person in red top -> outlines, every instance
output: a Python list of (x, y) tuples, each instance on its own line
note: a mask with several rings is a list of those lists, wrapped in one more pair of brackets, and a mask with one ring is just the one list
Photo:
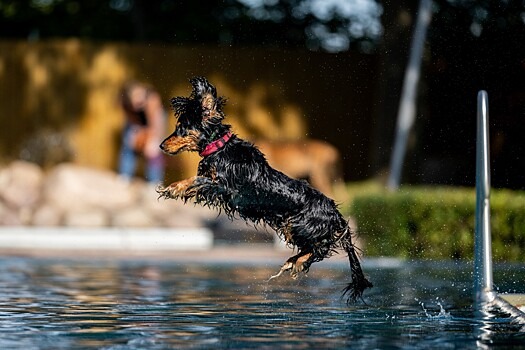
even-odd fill
[(162, 104), (160, 95), (149, 85), (135, 81), (131, 81), (124, 84), (121, 90), (120, 99), (125, 116), (126, 123), (124, 127), (119, 160), (119, 174), (127, 180), (131, 180), (136, 171), (137, 157), (140, 155), (144, 157), (146, 161), (146, 169), (145, 176), (147, 181), (154, 184), (162, 182), (164, 178), (164, 159), (161, 151), (159, 145), (162, 141), (166, 126), (166, 112)]

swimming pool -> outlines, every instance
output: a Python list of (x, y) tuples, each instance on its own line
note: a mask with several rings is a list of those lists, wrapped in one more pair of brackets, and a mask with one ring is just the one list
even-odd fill
[[(243, 348), (276, 349), (281, 348), (432, 349), (525, 348), (525, 332), (520, 325), (512, 323), (506, 315), (499, 314), (483, 315), (472, 308), (472, 264), (456, 262), (403, 262), (396, 260), (365, 260), (364, 269), (376, 286), (364, 296), (367, 304), (345, 305), (340, 293), (349, 278), (345, 259), (314, 265), (308, 275), (295, 282), (286, 276), (267, 282), (268, 277), (280, 268), (274, 261), (266, 263), (239, 263), (211, 262), (201, 263), (154, 259), (89, 259), (23, 258), (7, 257), (0, 259), (0, 349), (118, 349)], [(521, 265), (495, 266), (495, 283), (503, 291), (524, 292), (525, 267)]]

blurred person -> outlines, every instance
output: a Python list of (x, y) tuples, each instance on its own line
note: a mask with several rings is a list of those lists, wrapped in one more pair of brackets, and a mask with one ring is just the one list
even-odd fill
[(166, 127), (166, 113), (161, 101), (160, 95), (150, 85), (134, 81), (129, 81), (123, 85), (120, 96), (120, 100), (125, 116), (125, 124), (123, 132), (119, 163), (119, 174), (125, 179), (129, 181), (134, 175), (136, 171), (138, 156), (144, 156), (146, 163), (145, 176), (147, 181), (153, 184), (157, 184), (162, 182), (164, 178), (164, 169), (165, 167), (163, 155), (159, 147)]

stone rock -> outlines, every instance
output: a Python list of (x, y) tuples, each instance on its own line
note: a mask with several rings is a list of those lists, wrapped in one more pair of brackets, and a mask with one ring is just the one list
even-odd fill
[(5, 226), (17, 226), (22, 225), (22, 221), (19, 216), (16, 210), (14, 210), (1, 203), (0, 204), (0, 225)]
[(154, 187), (148, 184), (146, 184), (141, 188), (140, 193), (140, 205), (149, 213), (156, 218), (161, 219), (166, 216), (178, 210), (178, 201), (174, 200), (166, 200), (162, 198), (159, 199)]
[(221, 214), (214, 220), (208, 224), (213, 229), (214, 237), (217, 241), (222, 241), (235, 244), (244, 243), (255, 243), (272, 242), (276, 239), (280, 239), (276, 235), (275, 231), (268, 227), (262, 224), (258, 225), (254, 225), (253, 223), (247, 222), (242, 219), (236, 218), (234, 220), (230, 220), (225, 214)]
[(125, 181), (114, 172), (89, 168), (67, 163), (56, 166), (45, 173), (36, 164), (20, 161), (16, 161), (0, 170), (0, 225), (15, 225), (95, 227), (111, 226), (120, 227), (166, 227), (189, 228), (204, 227), (224, 228), (223, 232), (241, 231), (230, 225), (222, 225), (218, 222), (219, 211), (178, 200), (159, 199), (154, 187), (142, 180)]
[(178, 228), (194, 228), (203, 227), (203, 221), (201, 217), (192, 215), (187, 215), (180, 213), (174, 213), (164, 218), (164, 222), (167, 227)]
[(75, 211), (65, 212), (64, 223), (66, 226), (77, 227), (103, 227), (109, 225), (109, 219), (107, 213), (103, 209), (97, 208), (88, 209)]
[[(218, 210), (203, 207), (190, 202), (185, 203), (181, 200), (166, 199), (162, 198), (158, 199), (158, 195), (155, 190), (149, 185), (145, 185), (143, 189), (140, 203), (144, 209), (150, 213), (155, 218), (160, 221), (166, 221), (168, 226), (173, 227), (202, 227), (203, 223), (213, 220), (218, 216)], [(184, 223), (185, 220), (189, 222)]]
[(54, 168), (45, 181), (43, 190), (45, 199), (52, 205), (64, 211), (81, 211), (90, 208), (100, 208), (106, 210), (117, 210), (132, 206), (136, 201), (138, 197), (137, 188), (133, 184), (123, 180), (116, 173), (109, 171), (83, 167), (71, 164), (63, 164)]
[(171, 227), (200, 227), (207, 226), (207, 223), (218, 215), (217, 211), (213, 210), (189, 203), (184, 204), (184, 202), (175, 200), (166, 200), (174, 203), (171, 204), (173, 210), (163, 217), (166, 226)]
[(44, 177), (43, 171), (36, 165), (32, 163), (21, 161), (14, 161), (7, 167), (0, 171), (0, 198), (10, 207), (16, 209), (32, 207), (38, 202), (41, 194), (41, 189)]
[(24, 206), (18, 209), (17, 210), (17, 214), (20, 221), (22, 225), (28, 225), (31, 223), (33, 214), (33, 208), (28, 206)]
[(162, 226), (162, 223), (157, 222), (152, 216), (141, 207), (137, 206), (121, 210), (113, 214), (111, 221), (111, 226), (122, 227), (143, 227)]
[(57, 226), (61, 225), (62, 219), (62, 214), (59, 210), (52, 206), (45, 203), (37, 208), (33, 214), (32, 221), (32, 225), (37, 226)]

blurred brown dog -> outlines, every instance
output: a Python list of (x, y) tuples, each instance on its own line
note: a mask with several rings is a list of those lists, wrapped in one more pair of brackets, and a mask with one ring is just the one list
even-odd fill
[(336, 190), (341, 197), (340, 187), (345, 185), (342, 174), (342, 166), (340, 153), (335, 147), (328, 143), (323, 141), (311, 139), (282, 141), (274, 141), (259, 139), (253, 142), (265, 155), (270, 165), (280, 171), (295, 179), (305, 179), (314, 187), (333, 199)]

